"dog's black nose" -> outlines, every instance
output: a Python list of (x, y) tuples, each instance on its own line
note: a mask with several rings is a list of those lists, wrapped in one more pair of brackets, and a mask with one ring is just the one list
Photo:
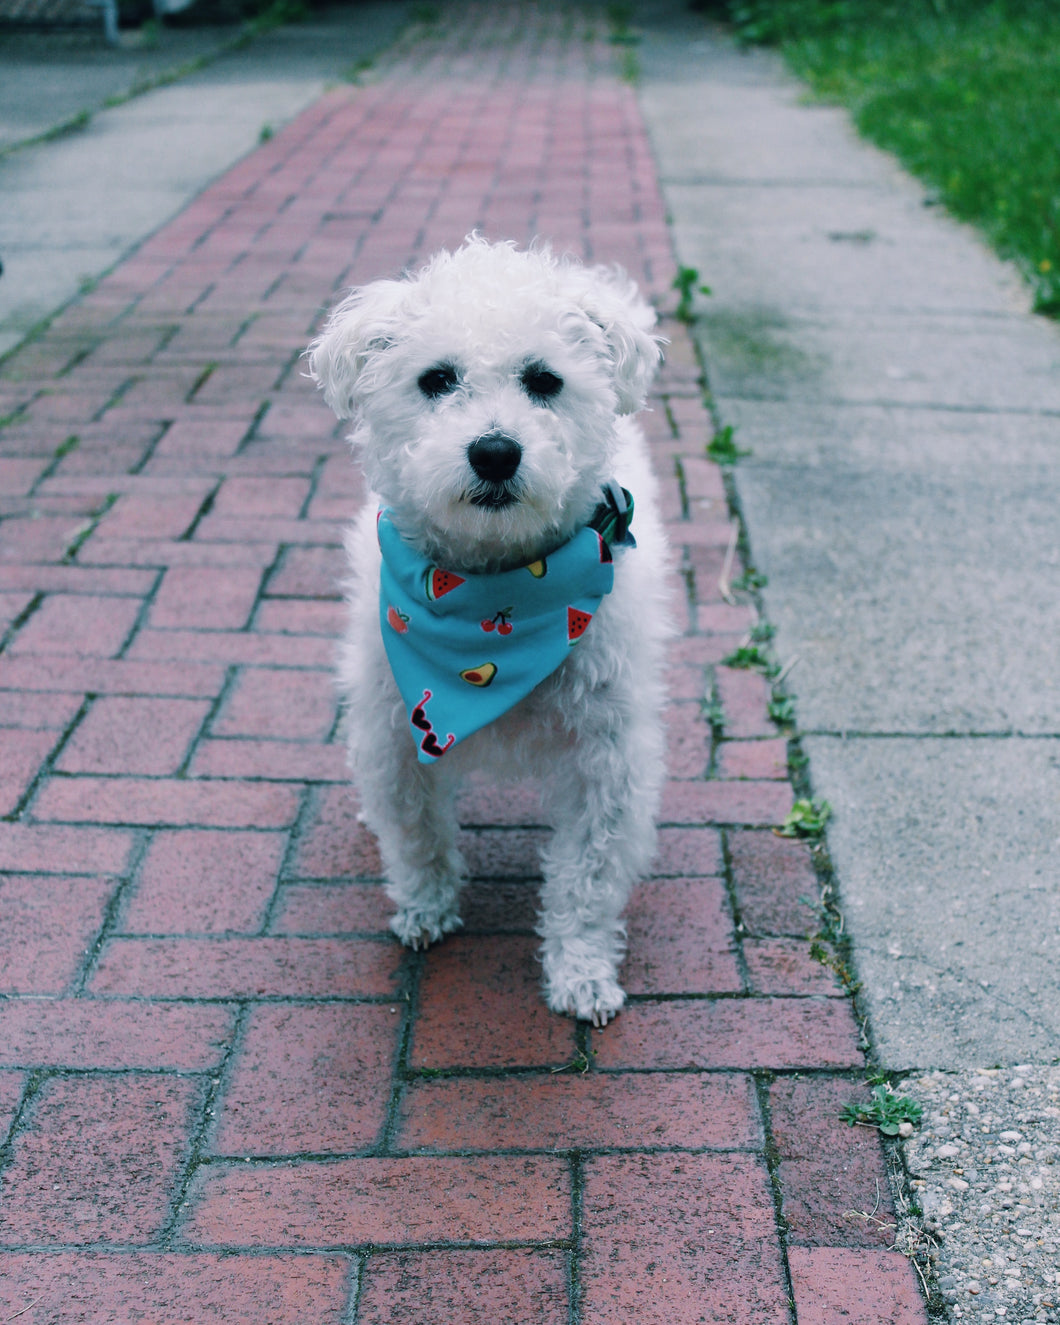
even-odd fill
[(514, 475), (521, 461), (522, 449), (518, 442), (502, 433), (494, 431), (483, 435), (470, 444), (467, 451), (468, 461), (475, 472), (481, 479), (492, 482), (504, 482)]

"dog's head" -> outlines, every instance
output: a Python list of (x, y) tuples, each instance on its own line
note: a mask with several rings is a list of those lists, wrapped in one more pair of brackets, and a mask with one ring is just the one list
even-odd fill
[(640, 409), (661, 353), (651, 331), (655, 316), (623, 273), (554, 257), (546, 248), (526, 251), (472, 237), (459, 250), (440, 253), (418, 272), (402, 280), (382, 280), (355, 290), (333, 310), (321, 335), (308, 350), (310, 372), (338, 416), (358, 421), (354, 439), (370, 483), (406, 536), (457, 568), (494, 569), (534, 558), (574, 532), (598, 501), (600, 484), (611, 476), (616, 417)]

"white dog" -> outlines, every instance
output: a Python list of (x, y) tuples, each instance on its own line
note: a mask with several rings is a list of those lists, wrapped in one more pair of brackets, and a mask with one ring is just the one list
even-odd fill
[[(374, 494), (348, 535), (350, 622), (339, 663), (350, 755), (365, 820), (378, 837), (396, 913), (390, 927), (411, 948), (425, 947), (458, 927), (463, 863), (456, 846), (455, 791), (468, 771), (537, 779), (554, 832), (543, 854), (544, 881), (539, 929), (549, 1007), (603, 1026), (626, 1001), (616, 976), (626, 937), (621, 915), (633, 883), (654, 854), (654, 814), (663, 767), (661, 666), (667, 627), (664, 544), (645, 445), (630, 415), (640, 408), (661, 355), (652, 313), (624, 274), (472, 237), (455, 253), (442, 252), (408, 279), (379, 281), (354, 291), (336, 307), (308, 352), (311, 374), (337, 415), (359, 424), (351, 439)], [(624, 534), (624, 507), (631, 492), (636, 504), (632, 538)]]

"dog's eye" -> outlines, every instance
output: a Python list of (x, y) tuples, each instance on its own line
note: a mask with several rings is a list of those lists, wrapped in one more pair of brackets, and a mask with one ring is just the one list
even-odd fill
[(432, 400), (437, 399), (452, 392), (458, 385), (458, 376), (455, 369), (451, 365), (443, 364), (427, 370), (418, 377), (418, 387), (427, 398)]
[(531, 365), (522, 372), (521, 380), (523, 387), (532, 398), (538, 401), (546, 401), (556, 396), (562, 389), (564, 384), (561, 378), (547, 369), (539, 365)]

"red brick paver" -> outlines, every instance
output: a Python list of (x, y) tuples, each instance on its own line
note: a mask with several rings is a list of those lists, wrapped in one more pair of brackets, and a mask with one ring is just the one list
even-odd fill
[[(635, 91), (621, 79), (602, 10), (470, 0), (398, 45), (367, 86), (337, 88), (221, 178), (0, 369), (0, 962), (0, 1320), (305, 1325), (462, 1325), (483, 1321), (596, 1325), (927, 1320), (911, 1266), (891, 1248), (886, 1173), (876, 1135), (838, 1122), (840, 1105), (859, 1093), (863, 1043), (851, 1003), (810, 949), (818, 887), (810, 848), (770, 832), (792, 803), (785, 737), (768, 717), (769, 682), (724, 662), (756, 620), (750, 596), (723, 591), (732, 527), (722, 472), (704, 454), (711, 427), (688, 329), (672, 316), (674, 259)], [(590, 260), (622, 262), (661, 309), (670, 352), (645, 417), (677, 562), (672, 595), (682, 632), (670, 649), (669, 769), (656, 862), (629, 905), (628, 1009), (602, 1033), (549, 1014), (540, 996), (534, 930), (540, 813), (532, 790), (474, 786), (459, 802), (470, 875), (464, 930), (427, 955), (405, 953), (388, 934), (378, 852), (346, 784), (330, 667), (342, 622), (340, 533), (364, 490), (326, 409), (302, 375), (299, 357), (327, 305), (348, 285), (396, 272), (477, 227), (494, 238), (545, 238)]]

